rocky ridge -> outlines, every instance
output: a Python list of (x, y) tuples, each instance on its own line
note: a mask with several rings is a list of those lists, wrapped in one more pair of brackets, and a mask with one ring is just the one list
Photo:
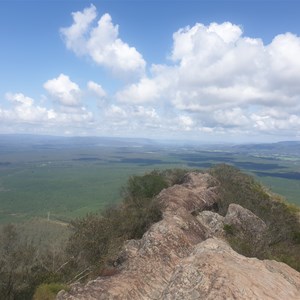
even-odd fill
[(100, 277), (85, 284), (74, 284), (68, 292), (62, 291), (57, 295), (57, 300), (128, 299), (248, 299), (300, 299), (300, 273), (286, 265), (275, 261), (247, 258), (235, 252), (228, 244), (225, 238), (224, 225), (230, 226), (234, 225), (240, 235), (251, 234), (254, 243), (262, 239), (267, 225), (250, 211), (236, 204), (231, 204), (225, 217), (217, 214), (217, 181), (208, 174), (192, 173), (188, 174), (180, 185), (175, 185), (162, 191), (158, 196), (163, 208), (163, 219), (151, 227), (140, 240), (131, 240), (126, 242), (116, 262), (117, 274), (110, 276)]

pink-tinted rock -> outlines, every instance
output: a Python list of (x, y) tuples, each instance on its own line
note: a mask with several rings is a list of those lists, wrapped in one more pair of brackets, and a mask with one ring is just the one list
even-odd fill
[[(223, 217), (219, 217), (213, 213), (205, 213), (197, 217), (193, 212), (202, 210), (213, 205), (217, 198), (216, 188), (212, 186), (213, 178), (207, 174), (189, 173), (182, 185), (176, 185), (161, 192), (158, 197), (164, 207), (163, 220), (153, 225), (143, 236), (141, 240), (126, 242), (121, 255), (124, 261), (120, 267), (119, 273), (109, 277), (100, 277), (84, 285), (78, 284), (73, 285), (69, 292), (62, 291), (57, 295), (58, 300), (92, 300), (126, 299), (130, 300), (197, 299), (300, 299), (300, 274), (296, 271), (284, 264), (273, 261), (261, 261), (255, 258), (247, 258), (236, 253), (222, 238)], [(220, 238), (213, 237), (217, 234)]]

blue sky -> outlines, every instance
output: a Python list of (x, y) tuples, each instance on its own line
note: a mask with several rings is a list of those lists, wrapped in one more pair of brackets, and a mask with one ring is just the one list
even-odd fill
[(88, 135), (185, 139), (204, 141), (231, 141), (235, 142), (293, 140), (300, 140), (300, 1), (149, 1), (25, 1), (0, 1), (0, 133), (24, 133), (66, 135)]

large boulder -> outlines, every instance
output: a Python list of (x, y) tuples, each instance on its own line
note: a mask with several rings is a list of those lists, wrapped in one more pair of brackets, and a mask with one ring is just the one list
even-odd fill
[(262, 242), (267, 229), (267, 224), (257, 216), (249, 210), (237, 204), (233, 203), (229, 205), (227, 213), (224, 219), (224, 225), (231, 226), (232, 230), (236, 235), (242, 239), (248, 240), (255, 244)]

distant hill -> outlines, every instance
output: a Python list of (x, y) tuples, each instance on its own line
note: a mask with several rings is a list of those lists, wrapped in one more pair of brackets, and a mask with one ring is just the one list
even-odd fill
[(272, 143), (252, 144), (246, 144), (233, 146), (232, 149), (237, 152), (245, 152), (250, 153), (248, 152), (266, 153), (270, 154), (287, 155), (300, 155), (300, 141), (285, 141), (283, 142)]
[(138, 147), (140, 146), (154, 144), (155, 142), (149, 139), (135, 138), (108, 137), (69, 137), (53, 136), (31, 135), (0, 135), (0, 149), (3, 149), (12, 147), (16, 147), (19, 149), (28, 149), (32, 148), (37, 149), (56, 149), (74, 147), (93, 147), (97, 146), (116, 147)]
[(195, 148), (199, 147), (207, 150), (214, 149), (225, 150), (234, 152), (251, 153), (263, 153), (289, 155), (300, 155), (300, 141), (286, 141), (274, 143), (259, 143), (234, 145), (226, 144), (208, 144), (198, 141), (187, 141), (165, 140), (157, 140), (145, 138), (104, 137), (86, 136), (75, 136), (71, 137), (61, 136), (37, 135), (29, 134), (0, 134), (0, 150), (12, 147), (16, 147), (19, 149), (28, 149), (32, 148), (37, 149), (52, 149), (74, 147), (92, 147), (96, 146), (111, 147), (138, 147), (154, 145), (155, 146), (162, 146), (183, 147), (183, 146)]

